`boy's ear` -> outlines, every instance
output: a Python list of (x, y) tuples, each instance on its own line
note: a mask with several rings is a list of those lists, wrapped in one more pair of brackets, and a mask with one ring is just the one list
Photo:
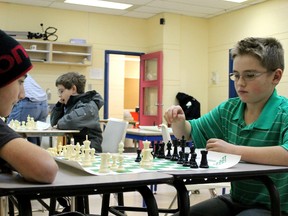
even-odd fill
[(278, 84), (280, 81), (282, 77), (283, 72), (284, 71), (280, 69), (276, 69), (275, 72), (273, 82), (276, 84)]
[(73, 85), (71, 89), (72, 89), (73, 94), (77, 94), (77, 92), (78, 94), (76, 85)]

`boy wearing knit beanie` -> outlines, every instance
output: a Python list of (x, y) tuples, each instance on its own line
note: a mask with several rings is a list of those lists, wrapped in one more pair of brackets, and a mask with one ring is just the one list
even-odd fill
[[(20, 173), (26, 180), (31, 181), (47, 183), (53, 182), (57, 173), (58, 167), (53, 158), (43, 149), (31, 143), (24, 139), (13, 130), (0, 118), (0, 171), (4, 171), (7, 164)], [(16, 40), (9, 36), (4, 32), (0, 30), (0, 117), (7, 117), (10, 113), (14, 105), (21, 99), (25, 97), (25, 94), (23, 85), (27, 73), (32, 67), (29, 57), (25, 50)]]

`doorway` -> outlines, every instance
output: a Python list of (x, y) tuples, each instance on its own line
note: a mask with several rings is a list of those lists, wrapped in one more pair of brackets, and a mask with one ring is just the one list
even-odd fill
[(132, 116), (131, 112), (135, 112), (135, 111), (139, 105), (139, 89), (140, 67), (140, 57), (144, 53), (130, 52), (120, 51), (106, 50), (105, 53), (105, 65), (104, 72), (105, 70), (104, 81), (104, 119), (112, 118), (116, 118), (123, 119), (127, 114)]

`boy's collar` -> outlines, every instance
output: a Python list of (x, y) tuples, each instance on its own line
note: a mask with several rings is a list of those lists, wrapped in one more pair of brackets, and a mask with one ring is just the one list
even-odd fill
[[(253, 127), (255, 128), (264, 129), (270, 129), (274, 121), (274, 119), (277, 114), (279, 105), (280, 105), (281, 101), (280, 99), (279, 101), (279, 97), (276, 90), (274, 90), (274, 91), (268, 100), (261, 112), (260, 115), (257, 120), (253, 123)], [(244, 111), (245, 107), (245, 103), (240, 103), (240, 105), (237, 109), (235, 114), (233, 118), (233, 120), (236, 120), (243, 119)]]

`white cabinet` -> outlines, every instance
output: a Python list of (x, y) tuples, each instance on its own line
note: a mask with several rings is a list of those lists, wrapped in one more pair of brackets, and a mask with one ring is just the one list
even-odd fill
[(22, 40), (18, 39), (18, 41), (25, 49), (30, 57), (32, 62), (41, 62), (49, 64), (59, 64), (72, 65), (87, 66), (91, 65), (92, 55), (92, 45), (80, 44), (64, 43), (33, 40)]

